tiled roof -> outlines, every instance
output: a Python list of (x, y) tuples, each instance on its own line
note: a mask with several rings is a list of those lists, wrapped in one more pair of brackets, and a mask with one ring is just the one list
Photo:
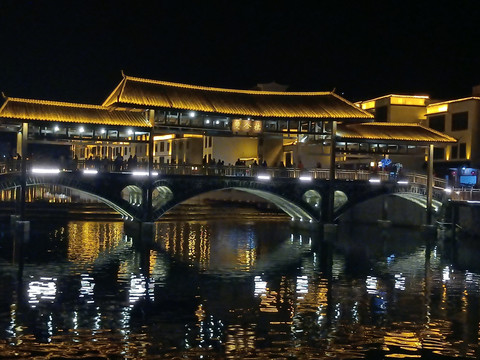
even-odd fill
[(5, 102), (0, 109), (0, 119), (11, 119), (29, 122), (34, 121), (60, 122), (84, 124), (94, 124), (123, 126), (144, 127), (152, 127), (144, 111), (139, 111), (115, 110), (101, 106), (72, 103), (39, 100), (12, 98), (7, 98)]
[(363, 123), (361, 124), (339, 124), (337, 128), (337, 135), (343, 140), (354, 140), (361, 139), (375, 141), (393, 141), (397, 142), (402, 141), (414, 143), (454, 143), (458, 141), (455, 138), (421, 125), (409, 123)]
[(353, 120), (362, 121), (373, 119), (372, 115), (332, 92), (281, 92), (246, 90), (237, 90), (198, 86), (124, 76), (123, 80), (105, 101), (103, 106), (121, 106), (143, 108), (158, 108), (168, 110), (198, 111), (210, 114), (219, 114), (229, 116), (246, 116), (260, 118), (297, 118)]

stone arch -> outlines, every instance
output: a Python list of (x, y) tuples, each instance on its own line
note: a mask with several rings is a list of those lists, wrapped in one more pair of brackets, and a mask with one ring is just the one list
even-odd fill
[(121, 198), (126, 201), (127, 201), (132, 205), (136, 206), (140, 206), (143, 202), (143, 193), (142, 189), (138, 186), (134, 185), (129, 185), (122, 189), (121, 194)]
[(322, 197), (320, 193), (318, 191), (314, 190), (307, 190), (302, 196), (302, 200), (314, 209), (318, 211), (320, 215), (321, 213), (321, 209)]
[(336, 211), (346, 204), (348, 201), (348, 197), (344, 192), (339, 190), (335, 190), (334, 195), (334, 211)]
[[(302, 207), (302, 204), (296, 204), (294, 200), (285, 198), (270, 191), (257, 188), (247, 187), (243, 187), (244, 184), (236, 184), (232, 186), (230, 186), (211, 188), (206, 191), (192, 192), (188, 194), (183, 194), (175, 193), (170, 200), (164, 199), (162, 206), (157, 206), (154, 214), (155, 218), (159, 218), (164, 213), (182, 202), (210, 191), (218, 191), (231, 189), (251, 194), (268, 201), (276, 206), (287, 214), (294, 221), (309, 222), (311, 223), (319, 221), (319, 215), (309, 209)], [(167, 189), (168, 196), (170, 196), (171, 192), (168, 187), (163, 187)]]
[(152, 204), (154, 208), (161, 207), (173, 199), (173, 194), (170, 188), (166, 186), (158, 186), (154, 188), (152, 195)]

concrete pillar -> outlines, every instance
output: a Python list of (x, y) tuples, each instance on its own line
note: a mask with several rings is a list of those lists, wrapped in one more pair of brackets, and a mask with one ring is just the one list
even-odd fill
[(25, 204), (26, 182), (26, 174), (27, 170), (26, 168), (27, 164), (26, 159), (27, 155), (28, 135), (28, 123), (24, 122), (22, 125), (21, 148), (22, 152), (19, 154), (22, 156), (21, 165), (21, 182), (20, 199), (19, 197), (20, 205), (20, 219), (25, 221)]
[(388, 219), (388, 196), (384, 196), (382, 200), (382, 208), (381, 219), (378, 219), (377, 222), (381, 227), (390, 227), (391, 225), (391, 220)]
[(28, 244), (30, 239), (30, 221), (16, 221), (14, 225), (14, 258), (20, 263), (18, 264), (23, 264), (23, 260), (24, 254), (25, 244)]
[(155, 241), (155, 231), (156, 227), (154, 222), (141, 222), (134, 220), (136, 221), (124, 221), (124, 231), (126, 235), (131, 237), (135, 246), (142, 248), (151, 248)]
[(427, 208), (426, 221), (426, 225), (431, 225), (432, 223), (432, 216), (433, 212), (432, 210), (433, 188), (433, 156), (434, 148), (433, 144), (430, 144), (428, 150), (428, 161), (427, 184)]
[(335, 161), (336, 149), (336, 134), (337, 122), (332, 120), (331, 123), (331, 133), (330, 156), (329, 181), (328, 209), (327, 212), (327, 223), (333, 223), (334, 204), (335, 182), (336, 165)]
[(323, 232), (324, 240), (335, 240), (337, 235), (338, 229), (338, 224), (332, 223), (326, 223), (324, 224), (323, 225)]
[(148, 149), (148, 165), (149, 179), (147, 193), (147, 215), (148, 221), (152, 221), (153, 215), (153, 180), (152, 176), (153, 168), (153, 162), (154, 140), (154, 110), (149, 110), (149, 119), (152, 126), (150, 130), (149, 136)]

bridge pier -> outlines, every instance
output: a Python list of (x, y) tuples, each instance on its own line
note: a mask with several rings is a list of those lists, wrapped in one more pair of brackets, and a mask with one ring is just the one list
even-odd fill
[(338, 230), (338, 224), (334, 223), (326, 223), (324, 224), (323, 225), (323, 231), (324, 239), (330, 239), (336, 237)]
[(155, 222), (125, 221), (124, 222), (124, 231), (126, 235), (132, 237), (134, 244), (144, 246), (150, 247), (155, 241)]
[(377, 224), (383, 228), (387, 228), (391, 226), (392, 225), (392, 221), (388, 219), (388, 196), (383, 196), (382, 202), (382, 206), (381, 219), (379, 219), (377, 220)]

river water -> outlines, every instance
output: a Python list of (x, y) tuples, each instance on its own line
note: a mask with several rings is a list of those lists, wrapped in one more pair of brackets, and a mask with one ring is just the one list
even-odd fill
[(255, 210), (228, 207), (191, 217), (172, 216), (156, 224), (154, 250), (149, 250), (123, 232), (123, 222), (63, 221), (40, 220), (32, 222), (32, 237), (24, 252), (23, 267), (13, 244), (8, 227), (4, 225), (0, 245), (0, 359), (288, 359), (479, 358), (480, 265), (475, 244), (461, 239), (454, 243), (442, 239), (430, 240), (418, 230), (403, 228), (382, 229), (374, 225), (341, 225), (336, 237), (322, 239), (320, 234), (310, 231), (293, 230), (289, 220), (284, 217)]

